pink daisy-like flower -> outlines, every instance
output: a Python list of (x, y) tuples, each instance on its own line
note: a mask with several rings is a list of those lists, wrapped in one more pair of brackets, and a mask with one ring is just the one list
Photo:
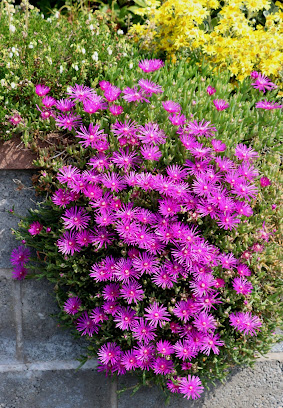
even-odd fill
[(237, 312), (234, 314), (230, 314), (229, 317), (230, 321), (230, 325), (239, 331), (244, 333), (244, 335), (250, 335), (252, 336), (257, 334), (256, 332), (262, 325), (262, 323), (258, 316), (250, 314), (252, 313), (250, 312)]
[(115, 104), (111, 105), (110, 104), (109, 109), (110, 113), (114, 116), (117, 116), (123, 113), (123, 107), (119, 105), (113, 105)]
[(90, 99), (94, 96), (96, 96), (96, 92), (93, 89), (83, 85), (74, 84), (76, 85), (73, 87), (69, 87), (67, 91), (67, 94), (71, 96), (70, 97), (77, 101), (82, 101), (82, 102), (88, 99)]
[(237, 264), (237, 260), (232, 253), (228, 253), (230, 254), (221, 254), (218, 258), (221, 264), (222, 268), (227, 269), (231, 269), (235, 268)]
[(220, 111), (227, 109), (229, 106), (229, 102), (228, 104), (225, 100), (221, 99), (216, 99), (214, 100), (213, 101), (213, 102), (217, 110)]
[(141, 143), (150, 144), (155, 144), (159, 145), (160, 144), (164, 144), (166, 140), (166, 136), (165, 132), (161, 129), (160, 129), (158, 124), (156, 123), (148, 123), (143, 126), (140, 126), (139, 129), (137, 136), (143, 142)]
[(208, 86), (206, 92), (207, 90), (208, 95), (214, 95), (212, 94), (216, 93), (216, 89), (211, 86)]
[(169, 341), (165, 340), (160, 340), (160, 341), (156, 343), (156, 349), (157, 353), (158, 353), (164, 356), (168, 356), (172, 354), (174, 354), (174, 348), (172, 344)]
[(266, 187), (270, 185), (271, 185), (271, 181), (266, 177), (262, 177), (261, 179), (260, 177), (260, 183), (261, 187)]
[(19, 246), (18, 248), (13, 249), (10, 259), (11, 264), (16, 265), (22, 265), (29, 261), (30, 254), (30, 250), (27, 248), (23, 246)]
[(139, 318), (139, 319), (135, 321), (132, 327), (132, 330), (133, 336), (136, 340), (143, 341), (145, 345), (146, 344), (151, 341), (155, 339), (156, 335), (156, 329), (145, 322), (143, 318)]
[(55, 120), (57, 127), (60, 127), (64, 129), (71, 130), (74, 128), (75, 130), (81, 123), (81, 116), (72, 113), (68, 113), (65, 115), (58, 115)]
[(256, 186), (245, 181), (241, 181), (241, 182), (237, 184), (237, 182), (234, 186), (231, 191), (234, 194), (238, 196), (236, 197), (242, 198), (249, 201), (250, 200), (256, 197), (258, 190)]
[(123, 178), (114, 173), (108, 173), (102, 175), (101, 180), (103, 186), (110, 189), (112, 191), (119, 192), (117, 191), (123, 190), (126, 186), (125, 182), (124, 182)]
[(104, 91), (109, 87), (113, 86), (112, 85), (109, 81), (102, 80), (104, 81), (100, 81), (99, 84), (100, 88)]
[(212, 274), (205, 274), (198, 279), (191, 282), (190, 285), (195, 296), (200, 296), (200, 297), (208, 293), (214, 286), (215, 288), (215, 280)]
[(93, 309), (90, 315), (90, 318), (97, 324), (101, 322), (107, 321), (108, 319), (108, 317), (105, 312), (101, 307), (97, 307)]
[(257, 78), (255, 82), (251, 84), (254, 88), (265, 93), (266, 90), (270, 90), (275, 89), (278, 87), (273, 83), (272, 83), (268, 77), (260, 73), (259, 73)]
[(108, 107), (107, 103), (105, 103), (102, 96), (97, 95), (93, 95), (88, 99), (83, 100), (83, 107), (85, 112), (91, 114), (93, 114), (99, 111), (100, 110), (106, 109)]
[(155, 161), (159, 161), (162, 156), (162, 152), (159, 150), (158, 146), (152, 146), (148, 145), (150, 146), (143, 146), (140, 150), (142, 157), (146, 160)]
[(109, 363), (113, 364), (117, 362), (119, 360), (122, 353), (121, 349), (114, 341), (113, 343), (109, 342), (105, 344), (97, 351), (98, 358), (101, 362), (105, 364)]
[(157, 357), (154, 362), (153, 367), (153, 371), (157, 374), (165, 375), (169, 374), (173, 371), (174, 367), (174, 365), (173, 361), (167, 359), (162, 357)]
[(53, 97), (47, 96), (42, 99), (42, 103), (46, 108), (50, 108), (55, 105), (56, 105), (56, 101)]
[(121, 150), (119, 152), (115, 151), (112, 156), (111, 161), (117, 165), (117, 166), (125, 171), (128, 171), (130, 167), (134, 167), (137, 163), (138, 162), (136, 153), (134, 152), (129, 152), (129, 150), (124, 151), (124, 150), (119, 149)]
[(113, 85), (108, 85), (104, 91), (104, 95), (105, 99), (109, 102), (113, 102), (118, 99), (121, 93), (121, 89)]
[(63, 99), (56, 101), (56, 105), (55, 103), (56, 108), (62, 112), (68, 112), (72, 110), (75, 106), (75, 104), (72, 100), (68, 99)]
[(166, 322), (170, 321), (170, 315), (168, 312), (166, 307), (161, 306), (156, 302), (153, 303), (153, 304), (146, 308), (145, 307), (145, 312), (148, 312), (144, 314), (146, 320), (149, 321), (149, 324), (154, 327), (160, 326), (161, 328)]
[(20, 114), (15, 114), (9, 118), (9, 122), (16, 126), (21, 122), (23, 121), (22, 116), (21, 118)]
[(195, 399), (200, 398), (200, 394), (204, 391), (204, 387), (201, 384), (199, 377), (193, 375), (193, 376), (189, 375), (188, 377), (184, 377), (180, 379), (180, 384), (179, 389), (181, 394), (184, 394), (184, 398), (191, 399), (189, 398)]
[(120, 307), (115, 316), (114, 321), (116, 323), (116, 327), (120, 328), (122, 330), (132, 330), (135, 325), (135, 322), (138, 318), (135, 311), (130, 307), (124, 308), (125, 307)]
[(167, 387), (170, 391), (170, 392), (175, 393), (180, 393), (180, 384), (178, 380), (173, 380), (175, 381), (169, 380), (166, 385)]
[(120, 292), (120, 296), (126, 300), (129, 305), (133, 302), (137, 304), (137, 302), (142, 300), (144, 296), (144, 292), (141, 285), (140, 285), (136, 282), (129, 282), (128, 284), (124, 284), (121, 289)]
[(185, 322), (187, 322), (190, 320), (191, 316), (197, 312), (197, 305), (194, 301), (190, 300), (188, 301), (180, 300), (182, 301), (177, 302), (175, 307), (173, 311), (174, 315), (178, 317), (180, 319)]
[(36, 94), (41, 97), (45, 96), (50, 90), (50, 88), (49, 87), (44, 85), (38, 84), (37, 86), (36, 84), (35, 90)]
[(168, 118), (173, 125), (176, 126), (182, 126), (186, 123), (186, 119), (187, 120), (185, 115), (177, 113), (177, 114), (175, 113), (171, 115), (170, 114)]
[(93, 336), (93, 333), (98, 333), (99, 328), (91, 318), (89, 317), (87, 312), (84, 312), (81, 317), (78, 318), (77, 323), (77, 330), (80, 331), (82, 336), (85, 335), (87, 335), (91, 337)]
[(266, 100), (255, 103), (257, 104), (254, 106), (259, 109), (270, 110), (279, 109), (283, 108), (283, 105), (281, 105), (272, 101), (269, 101)]
[(139, 366), (139, 361), (137, 357), (136, 356), (135, 350), (127, 350), (126, 353), (125, 351), (121, 357), (121, 361), (122, 365), (126, 368), (127, 371), (134, 370)]
[(58, 171), (57, 176), (58, 181), (63, 184), (66, 183), (67, 183), (69, 187), (73, 182), (75, 182), (79, 175), (80, 175), (80, 171), (75, 167), (70, 165), (68, 166), (64, 166)]
[(222, 152), (226, 150), (226, 144), (221, 141), (222, 140), (212, 139), (211, 142), (213, 148), (216, 153)]
[(148, 253), (144, 252), (143, 253), (133, 259), (133, 267), (140, 273), (146, 273), (150, 275), (156, 272), (157, 272), (159, 265), (159, 260), (155, 256), (147, 254)]
[(83, 229), (87, 228), (89, 222), (91, 218), (91, 217), (82, 207), (78, 207), (76, 206), (69, 209), (67, 209), (62, 217), (64, 226), (67, 229), (73, 230), (75, 229), (80, 231)]
[(236, 277), (232, 282), (233, 288), (238, 294), (242, 294), (245, 296), (249, 295), (252, 291), (253, 287), (251, 283), (246, 279), (241, 277)]
[(81, 305), (81, 300), (77, 297), (70, 297), (64, 304), (64, 309), (67, 314), (76, 315), (74, 314), (78, 313), (79, 309)]
[(168, 101), (162, 102), (163, 107), (167, 112), (172, 113), (178, 113), (180, 112), (182, 108), (181, 108), (180, 104), (177, 103), (173, 101), (169, 100)]
[(140, 368), (143, 370), (148, 370), (153, 367), (154, 362), (155, 358), (155, 349), (153, 345), (149, 343), (148, 344), (144, 344), (141, 342), (139, 342), (137, 347), (136, 345), (134, 348), (135, 350), (135, 354), (140, 363)]
[(246, 145), (242, 144), (238, 144), (235, 149), (235, 156), (240, 160), (246, 161), (248, 162), (258, 158), (259, 157), (257, 152), (252, 149), (251, 147), (247, 147)]
[(141, 88), (147, 93), (148, 93), (150, 97), (153, 94), (163, 93), (162, 87), (160, 85), (156, 84), (153, 82), (146, 79), (140, 79), (138, 83)]
[(212, 350), (214, 354), (219, 354), (220, 350), (219, 350), (218, 346), (223, 346), (224, 344), (224, 342), (223, 341), (219, 341), (220, 335), (218, 334), (213, 334), (213, 333), (203, 337), (201, 344), (201, 352), (203, 352), (207, 355), (209, 355), (211, 351)]
[(127, 138), (125, 139), (131, 139), (129, 138), (135, 137), (138, 129), (137, 123), (133, 121), (129, 120), (128, 122), (127, 119), (124, 123), (120, 122), (118, 120), (112, 125), (111, 129), (114, 135), (119, 139), (123, 137)]
[(162, 268), (156, 273), (154, 277), (152, 277), (152, 282), (158, 286), (163, 288), (164, 289), (168, 288), (172, 288), (174, 283), (178, 282), (177, 281), (176, 277), (169, 271)]
[(59, 252), (63, 253), (65, 255), (71, 254), (73, 256), (75, 252), (80, 252), (81, 248), (81, 247), (77, 242), (76, 237), (77, 235), (71, 231), (70, 231), (63, 233), (63, 236), (58, 239), (57, 244)]
[(137, 102), (144, 101), (148, 103), (151, 102), (147, 99), (146, 99), (138, 89), (135, 85), (133, 88), (127, 87), (123, 90), (123, 95), (124, 93), (123, 99), (124, 99), (128, 102)]
[(26, 276), (28, 272), (29, 271), (25, 268), (24, 264), (17, 264), (19, 265), (15, 265), (14, 269), (12, 271), (12, 278), (16, 280), (23, 280)]
[(251, 275), (251, 271), (246, 264), (238, 264), (237, 267), (237, 271), (240, 276), (249, 276)]
[(205, 332), (206, 333), (210, 330), (214, 330), (216, 327), (216, 322), (213, 316), (208, 314), (205, 312), (200, 312), (198, 316), (196, 317), (195, 318), (193, 323), (196, 328), (201, 332)]
[(103, 288), (102, 295), (104, 299), (113, 301), (117, 299), (119, 297), (120, 293), (120, 285), (116, 283), (111, 283), (107, 285)]
[(237, 223), (238, 225), (241, 221), (237, 218), (237, 215), (225, 214), (220, 214), (219, 217), (219, 221), (217, 221), (217, 224), (222, 228), (226, 230), (232, 230), (237, 228)]
[(87, 247), (91, 242), (92, 244), (92, 235), (90, 231), (86, 230), (82, 230), (82, 231), (77, 233), (77, 235), (76, 239), (78, 244), (82, 247)]
[(146, 59), (139, 62), (139, 68), (146, 73), (153, 72), (160, 69), (160, 68), (164, 66), (164, 62), (162, 60), (158, 59)]
[(195, 119), (194, 121), (190, 122), (186, 125), (186, 131), (187, 131), (191, 134), (197, 136), (205, 136), (206, 138), (214, 136), (213, 132), (217, 132), (217, 129), (212, 125), (210, 121), (205, 121), (203, 120), (198, 123)]
[(31, 223), (28, 230), (29, 233), (34, 236), (40, 234), (41, 230), (42, 232), (43, 226), (39, 221), (37, 221), (32, 223)]
[(178, 340), (173, 347), (175, 351), (175, 353), (178, 358), (182, 360), (191, 360), (191, 359), (196, 357), (198, 353), (197, 347), (187, 340)]
[(72, 200), (70, 193), (66, 191), (63, 189), (58, 189), (53, 195), (51, 199), (54, 204), (63, 208), (65, 208)]

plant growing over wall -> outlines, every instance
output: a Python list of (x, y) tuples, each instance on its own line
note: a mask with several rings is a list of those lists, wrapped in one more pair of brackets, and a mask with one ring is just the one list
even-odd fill
[[(45, 167), (39, 179), (39, 188), (50, 193), (47, 200), (21, 222), (16, 235), (23, 245), (13, 252), (14, 278), (24, 279), (29, 269), (53, 282), (60, 310), (58, 318), (78, 336), (85, 336), (89, 342), (88, 357), (98, 356), (101, 370), (110, 375), (121, 375), (135, 370), (144, 385), (154, 381), (165, 390), (181, 394), (186, 398), (199, 398), (207, 382), (224, 378), (231, 365), (254, 362), (258, 353), (265, 354), (274, 340), (273, 331), (279, 321), (279, 308), (276, 301), (279, 295), (278, 235), (279, 221), (278, 195), (280, 134), (279, 129), (281, 105), (261, 95), (267, 91), (275, 98), (277, 90), (275, 84), (257, 72), (236, 92), (224, 99), (225, 79), (208, 83), (197, 75), (177, 91), (178, 81), (183, 81), (183, 74), (170, 82), (171, 68), (158, 59), (140, 61), (138, 78), (124, 87), (102, 80), (96, 89), (77, 84), (68, 88), (66, 98), (58, 101), (50, 95), (50, 88), (40, 84), (36, 88), (42, 113), (69, 137), (68, 145), (60, 151), (60, 158), (44, 156), (37, 163)], [(36, 250), (36, 257), (30, 258), (28, 247)], [(162, 76), (167, 79), (162, 87)]]

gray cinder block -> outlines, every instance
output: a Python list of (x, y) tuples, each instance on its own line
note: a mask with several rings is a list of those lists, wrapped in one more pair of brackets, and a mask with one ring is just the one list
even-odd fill
[(22, 326), (23, 334), (23, 349), (24, 361), (29, 362), (36, 361), (63, 360), (78, 359), (84, 350), (84, 339), (75, 339), (71, 334), (69, 330), (64, 330), (58, 326), (57, 320), (50, 315), (55, 313), (59, 310), (54, 297), (52, 284), (44, 280), (27, 280), (22, 282), (22, 312), (23, 322)]
[(7, 362), (16, 361), (16, 326), (14, 308), (14, 301), (13, 290), (14, 282), (9, 279), (5, 279), (4, 277), (0, 277), (0, 339), (0, 363), (2, 364)]
[(27, 215), (28, 209), (35, 207), (35, 194), (32, 185), (31, 178), (34, 173), (33, 171), (16, 171), (0, 170), (0, 239), (1, 243), (0, 248), (0, 268), (7, 268), (11, 267), (10, 262), (10, 256), (12, 249), (20, 245), (14, 238), (11, 232), (11, 228), (16, 228), (18, 223), (21, 219), (7, 212), (14, 207), (14, 211), (21, 216)]

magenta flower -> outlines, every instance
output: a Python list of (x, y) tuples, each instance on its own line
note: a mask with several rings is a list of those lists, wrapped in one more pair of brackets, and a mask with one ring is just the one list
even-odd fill
[(62, 237), (58, 239), (57, 244), (59, 252), (63, 253), (65, 255), (71, 254), (73, 256), (75, 252), (80, 252), (81, 248), (81, 247), (77, 242), (76, 238), (76, 234), (71, 231), (69, 231), (64, 233)]
[(146, 79), (140, 79), (138, 83), (141, 88), (150, 96), (153, 94), (163, 93), (162, 87), (160, 85), (156, 84), (153, 82)]
[(220, 350), (219, 350), (218, 346), (223, 346), (224, 344), (224, 342), (219, 340), (220, 336), (219, 334), (209, 334), (202, 339), (201, 348), (200, 350), (207, 355), (209, 355), (211, 351), (212, 350), (214, 354), (219, 354)]
[(25, 268), (24, 264), (17, 264), (19, 265), (15, 265), (14, 269), (12, 271), (12, 278), (16, 280), (23, 280), (26, 276), (28, 272), (29, 271)]
[(108, 106), (103, 99), (103, 97), (98, 95), (94, 95), (87, 99), (83, 100), (83, 107), (85, 112), (91, 114), (93, 114), (99, 111), (100, 110), (106, 109)]
[(87, 228), (89, 222), (91, 218), (85, 210), (81, 207), (76, 206), (69, 209), (67, 209), (62, 217), (64, 226), (66, 229), (75, 230), (73, 229), (80, 231), (83, 229)]
[(117, 166), (125, 171), (129, 170), (130, 167), (135, 167), (138, 161), (137, 160), (137, 156), (135, 152), (129, 152), (129, 150), (123, 151), (125, 150), (120, 149), (119, 152), (114, 152), (111, 161), (117, 165)]
[(204, 387), (201, 384), (199, 377), (193, 375), (193, 376), (189, 375), (188, 377), (182, 377), (180, 380), (180, 385), (179, 387), (180, 393), (184, 394), (184, 398), (191, 399), (189, 398), (195, 399), (200, 398), (200, 394), (204, 391)]
[(117, 362), (118, 362), (122, 353), (121, 349), (114, 341), (113, 343), (109, 342), (105, 344), (98, 350), (97, 355), (98, 353), (98, 358), (101, 362), (105, 364), (109, 363), (113, 364)]
[(120, 292), (120, 296), (126, 300), (129, 305), (133, 302), (137, 304), (137, 302), (142, 300), (144, 296), (144, 292), (141, 285), (140, 285), (136, 282), (129, 282), (128, 284), (124, 284), (121, 289)]
[(186, 131), (187, 131), (191, 134), (197, 136), (205, 136), (206, 138), (214, 136), (215, 135), (211, 132), (217, 132), (217, 129), (210, 123), (212, 122), (202, 120), (198, 123), (195, 119), (193, 122), (189, 122), (186, 126)]
[(133, 259), (133, 267), (140, 273), (146, 273), (150, 275), (156, 272), (157, 272), (159, 265), (159, 261), (155, 256), (147, 254), (148, 253), (144, 252), (143, 253)]
[(121, 93), (121, 89), (113, 85), (108, 85), (104, 91), (104, 95), (105, 99), (109, 102), (113, 102), (118, 99)]
[(132, 327), (132, 329), (133, 337), (137, 340), (141, 341), (141, 340), (146, 344), (151, 341), (155, 339), (156, 335), (156, 329), (145, 322), (143, 318), (139, 318), (139, 319), (135, 321)]
[(29, 249), (24, 247), (25, 246), (20, 246), (17, 248), (13, 249), (10, 259), (11, 264), (16, 265), (23, 265), (27, 262), (28, 262), (30, 255), (30, 251)]
[(101, 178), (101, 181), (104, 187), (108, 188), (112, 191), (118, 192), (119, 191), (124, 189), (125, 187), (126, 186), (124, 181), (123, 178), (114, 173), (106, 173), (108, 174), (103, 174)]
[(146, 59), (139, 62), (139, 68), (146, 73), (153, 72), (160, 69), (160, 68), (164, 66), (164, 62), (162, 60), (158, 59)]
[(190, 285), (195, 296), (200, 296), (200, 297), (208, 293), (214, 286), (215, 288), (215, 280), (212, 274), (205, 274), (198, 279), (191, 282)]
[(117, 116), (123, 113), (123, 107), (119, 105), (110, 105), (109, 108), (110, 113), (114, 116)]
[(206, 92), (207, 90), (208, 95), (214, 95), (212, 94), (216, 93), (216, 89), (211, 86), (208, 86)]
[(69, 166), (65, 166), (61, 168), (57, 174), (57, 178), (60, 183), (65, 184), (63, 183), (68, 183), (68, 187), (69, 186), (74, 182), (75, 182), (80, 174), (80, 172), (77, 168), (70, 165)]
[(45, 96), (50, 90), (51, 89), (47, 86), (38, 84), (37, 86), (36, 84), (35, 90), (36, 94), (41, 97)]
[(164, 144), (166, 140), (166, 136), (165, 132), (161, 129), (160, 129), (158, 124), (156, 123), (148, 123), (143, 126), (140, 126), (138, 132), (137, 137), (143, 142), (141, 143), (150, 144), (155, 144), (159, 145), (160, 144)]
[(167, 388), (171, 391), (169, 392), (176, 393), (180, 393), (180, 384), (177, 380), (171, 381), (173, 380), (169, 380), (167, 383)]
[(240, 276), (249, 276), (251, 275), (251, 271), (248, 267), (247, 265), (243, 264), (238, 264), (237, 267), (237, 271)]
[(90, 123), (88, 129), (85, 128), (87, 127), (82, 126), (80, 127), (80, 131), (77, 132), (76, 137), (77, 137), (84, 140), (79, 141), (80, 145), (81, 143), (84, 148), (91, 146), (92, 148), (96, 148), (96, 145), (97, 141), (102, 140), (107, 140), (107, 134), (103, 133), (105, 129), (99, 130), (100, 126), (99, 124), (95, 125), (92, 123)]
[(156, 302), (155, 302), (147, 308), (145, 308), (145, 312), (148, 312), (144, 314), (144, 315), (147, 321), (149, 321), (149, 324), (154, 327), (160, 326), (161, 327), (169, 321), (170, 321), (170, 315), (168, 312), (166, 307), (161, 306)]
[(233, 288), (238, 294), (242, 294), (245, 296), (249, 295), (252, 291), (253, 287), (251, 283), (246, 279), (241, 277), (238, 277), (234, 279), (232, 283), (233, 284)]
[(165, 340), (160, 340), (160, 341), (156, 343), (156, 349), (157, 353), (158, 353), (164, 356), (168, 356), (172, 354), (174, 354), (174, 348), (172, 344), (169, 341)]
[(62, 112), (68, 112), (72, 110), (75, 106), (75, 104), (72, 100), (68, 99), (60, 99), (62, 100), (58, 100), (55, 105), (57, 109), (61, 111)]
[(28, 231), (30, 234), (34, 236), (40, 234), (41, 230), (43, 229), (43, 225), (38, 221), (31, 223), (28, 230)]
[(135, 350), (129, 350), (125, 352), (124, 352), (121, 358), (121, 362), (124, 367), (125, 367), (127, 371), (134, 370), (139, 366), (139, 361), (137, 357), (136, 356)]
[(100, 81), (99, 84), (100, 88), (104, 91), (109, 87), (113, 86), (112, 85), (109, 81), (102, 80), (104, 81)]
[(130, 88), (128, 87), (123, 90), (124, 95), (123, 98), (124, 99), (128, 102), (137, 102), (144, 101), (148, 103), (151, 102), (143, 96), (141, 92), (141, 90), (140, 92), (136, 86), (134, 88)]
[(217, 110), (220, 111), (227, 109), (229, 106), (229, 102), (228, 104), (225, 100), (221, 99), (216, 99), (214, 100), (213, 101), (213, 102)]
[(85, 335), (92, 337), (94, 333), (98, 333), (99, 328), (90, 317), (89, 317), (87, 312), (85, 311), (82, 315), (82, 316), (78, 318), (77, 323), (77, 330), (80, 331), (82, 336)]
[(255, 82), (251, 84), (254, 88), (265, 93), (266, 90), (270, 90), (275, 89), (278, 87), (273, 83), (272, 83), (268, 77), (260, 73), (259, 73), (257, 78), (256, 78)]
[(242, 144), (238, 144), (235, 149), (235, 155), (238, 159), (239, 160), (247, 161), (248, 162), (258, 158), (259, 157), (257, 152), (252, 149), (251, 147), (247, 147), (246, 145)]
[(142, 344), (144, 343), (140, 342), (137, 344), (139, 345), (134, 347), (135, 351), (135, 355), (137, 358), (139, 362), (139, 367), (143, 370), (148, 370), (152, 368), (155, 360), (155, 356), (154, 354), (155, 350), (152, 344)]
[(197, 317), (195, 317), (193, 324), (200, 332), (204, 332), (206, 333), (210, 330), (214, 330), (216, 327), (216, 322), (212, 315), (210, 315), (205, 312), (201, 312)]
[(187, 340), (181, 341), (183, 340), (178, 340), (173, 347), (175, 351), (175, 353), (178, 358), (182, 360), (191, 360), (191, 359), (196, 357), (198, 353), (198, 351), (194, 344), (193, 344)]
[(132, 330), (135, 325), (135, 322), (138, 318), (135, 311), (130, 307), (124, 308), (125, 307), (120, 307), (115, 316), (114, 321), (116, 323), (116, 327), (121, 329), (122, 330)]
[(222, 152), (226, 150), (226, 144), (221, 141), (222, 140), (212, 139), (211, 142), (213, 148), (216, 153)]
[(20, 114), (16, 113), (18, 114), (15, 114), (9, 118), (9, 122), (10, 122), (14, 125), (16, 126), (21, 122), (23, 121), (22, 116), (21, 118)]
[(245, 312), (237, 312), (237, 313), (229, 315), (230, 321), (230, 325), (239, 331), (244, 333), (244, 335), (250, 335), (252, 336), (257, 334), (256, 332), (262, 325), (262, 323), (258, 316), (254, 315), (254, 316), (249, 312), (243, 313)]
[(81, 305), (81, 300), (77, 297), (70, 297), (64, 304), (64, 309), (67, 314), (76, 315), (74, 314), (78, 313), (79, 309)]
[(175, 113), (171, 115), (170, 114), (168, 118), (174, 126), (183, 126), (186, 122), (187, 119), (186, 119), (185, 115), (177, 113)]
[(55, 105), (56, 105), (56, 101), (53, 97), (47, 96), (42, 99), (42, 103), (46, 108), (50, 108)]
[(178, 113), (180, 112), (182, 108), (181, 108), (180, 104), (177, 103), (173, 101), (169, 100), (168, 101), (162, 102), (163, 107), (167, 112), (172, 113)]
[(256, 79), (258, 78), (259, 74), (260, 73), (256, 71), (252, 71), (250, 74), (251, 78)]
[(101, 307), (97, 307), (93, 309), (91, 315), (90, 313), (90, 318), (97, 324), (101, 322), (107, 321), (108, 319), (108, 317), (105, 312)]
[(146, 160), (155, 161), (159, 161), (162, 156), (162, 152), (159, 150), (158, 146), (152, 146), (148, 145), (150, 146), (144, 146), (140, 149), (142, 157)]
[(271, 185), (271, 181), (266, 177), (262, 177), (261, 179), (260, 177), (260, 183), (261, 187), (266, 187), (270, 185)]
[(153, 365), (153, 371), (157, 374), (165, 375), (169, 374), (173, 371), (174, 367), (174, 365), (173, 361), (167, 359), (162, 357), (157, 357)]
[(76, 129), (81, 123), (81, 116), (72, 113), (68, 113), (65, 115), (58, 115), (55, 121), (57, 126), (68, 130)]
[(280, 109), (283, 108), (283, 105), (281, 105), (272, 101), (269, 101), (265, 100), (263, 101), (257, 102), (255, 106), (256, 108), (268, 110)]
[(73, 87), (69, 87), (69, 90), (68, 88), (67, 92), (70, 96), (72, 98), (77, 101), (81, 101), (83, 102), (88, 99), (91, 99), (94, 95), (95, 97), (96, 93), (93, 89), (83, 85), (74, 84), (76, 85)]

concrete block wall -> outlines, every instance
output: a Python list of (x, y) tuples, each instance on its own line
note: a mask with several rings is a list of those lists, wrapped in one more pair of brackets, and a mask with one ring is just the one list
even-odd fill
[[(156, 387), (140, 389), (133, 397), (130, 390), (117, 395), (116, 391), (125, 388), (131, 388), (136, 382), (135, 377), (130, 375), (120, 379), (118, 384), (96, 370), (96, 361), (91, 361), (80, 370), (76, 370), (79, 364), (76, 360), (82, 352), (82, 342), (74, 339), (70, 333), (59, 328), (56, 321), (49, 315), (57, 311), (57, 307), (52, 294), (52, 285), (46, 281), (27, 280), (23, 281), (14, 281), (11, 277), (11, 267), (9, 261), (11, 250), (18, 245), (11, 233), (11, 228), (17, 226), (17, 219), (6, 211), (14, 207), (16, 214), (25, 215), (29, 207), (35, 206), (37, 199), (31, 186), (32, 170), (0, 170), (0, 349), (0, 408), (164, 408), (165, 402), (162, 394)], [(225, 385), (219, 384), (205, 392), (202, 400), (190, 401), (173, 396), (167, 408), (245, 408), (283, 408), (283, 389), (282, 372), (283, 350), (282, 344), (277, 344), (266, 360), (262, 359), (257, 362), (254, 369), (248, 368), (235, 369), (229, 377)]]

